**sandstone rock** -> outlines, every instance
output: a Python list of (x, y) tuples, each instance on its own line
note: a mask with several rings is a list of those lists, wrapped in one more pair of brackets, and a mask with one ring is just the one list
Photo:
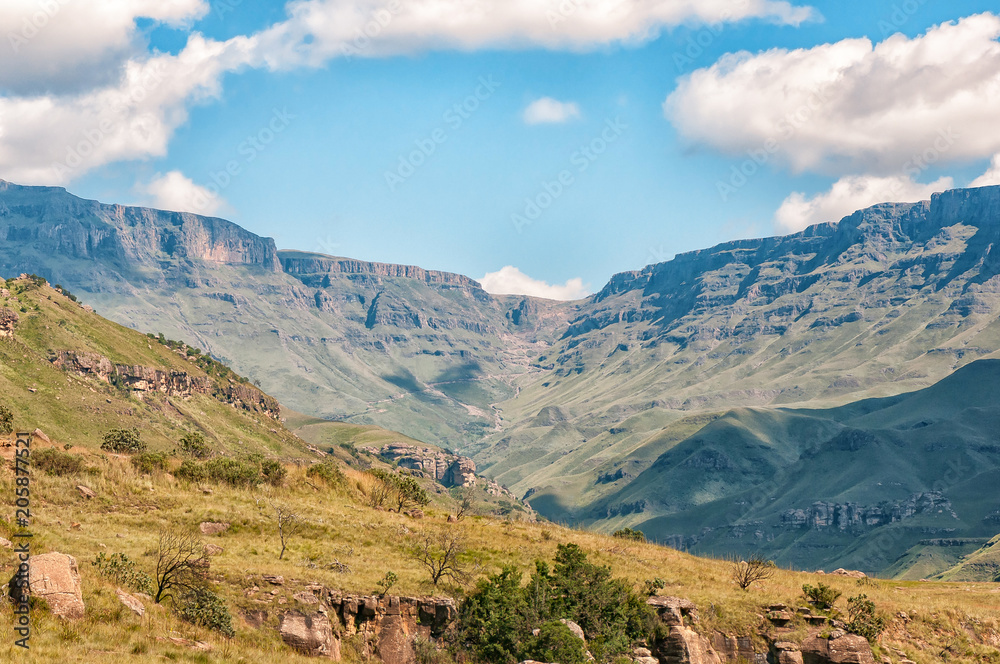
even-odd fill
[(405, 513), (413, 519), (422, 519), (424, 516), (424, 512), (418, 508), (414, 508)]
[(242, 613), (242, 617), (247, 624), (255, 629), (259, 629), (266, 624), (268, 617), (267, 611), (263, 610), (247, 610)]
[(76, 489), (84, 498), (90, 499), (94, 498), (98, 494), (88, 487), (84, 485), (77, 485)]
[(18, 314), (14, 311), (3, 306), (0, 310), (0, 337), (12, 337), (15, 328), (18, 322), (19, 318)]
[(688, 616), (693, 622), (697, 622), (697, 612), (694, 603), (689, 600), (677, 597), (667, 596), (654, 596), (647, 599), (647, 604), (656, 609), (661, 619), (668, 625), (684, 625), (684, 616)]
[(860, 636), (847, 634), (835, 639), (825, 639), (815, 635), (803, 642), (801, 648), (804, 664), (876, 664), (871, 648), (867, 640)]
[(311, 656), (326, 657), (340, 661), (340, 640), (334, 633), (331, 623), (327, 615), (322, 611), (308, 615), (293, 611), (289, 611), (282, 615), (279, 630), (282, 640), (289, 646), (298, 651)]
[(1, 537), (0, 538), (0, 547), (7, 548), (11, 548), (13, 547), (13, 543), (9, 540), (5, 538)]
[[(277, 575), (262, 575), (262, 579), (273, 585), (281, 586), (284, 585), (284, 580), (283, 576)], [(278, 591), (272, 591), (276, 593)]]
[(226, 531), (230, 528), (230, 523), (226, 522), (203, 522), (199, 524), (199, 529), (202, 534), (211, 535), (219, 534)]
[(51, 444), (51, 440), (40, 428), (35, 428), (32, 434), (34, 440), (39, 441), (39, 440), (47, 444)]
[(204, 552), (206, 556), (215, 556), (220, 554), (224, 552), (224, 548), (214, 544), (206, 544), (204, 548)]
[(865, 573), (855, 570), (847, 570), (843, 568), (838, 568), (828, 574), (842, 576), (858, 579), (868, 577)]
[(707, 640), (696, 632), (683, 626), (675, 625), (670, 627), (670, 634), (664, 639), (656, 643), (655, 654), (661, 664), (722, 664), (722, 659)]
[(116, 590), (116, 594), (120, 602), (134, 613), (140, 617), (144, 615), (145, 608), (142, 602), (136, 597), (118, 588)]
[(406, 623), (400, 615), (386, 615), (382, 621), (381, 628), (376, 648), (378, 656), (384, 664), (413, 664), (416, 659), (412, 637), (408, 632)]
[[(32, 556), (29, 560), (29, 582), (30, 594), (44, 600), (54, 615), (69, 619), (78, 619), (84, 617), (85, 607), (82, 595), (81, 579), (76, 559), (71, 556), (56, 552)], [(15, 594), (12, 586), (12, 596), (20, 596)]]
[(568, 627), (573, 634), (582, 641), (586, 642), (584, 632), (580, 626), (575, 622), (571, 620), (565, 619), (560, 619), (560, 622)]
[(309, 591), (304, 591), (293, 594), (293, 599), (301, 603), (306, 604), (315, 604), (319, 603), (319, 600), (313, 592)]
[(775, 642), (772, 647), (775, 653), (775, 659), (778, 664), (804, 664), (803, 656), (798, 645), (791, 642)]
[(454, 523), (458, 522), (458, 520), (457, 516), (453, 514), (449, 514), (447, 518), (447, 522), (450, 523)]

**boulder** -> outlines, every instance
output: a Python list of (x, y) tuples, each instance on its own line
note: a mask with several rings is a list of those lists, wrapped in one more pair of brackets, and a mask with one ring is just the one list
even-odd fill
[(660, 664), (723, 664), (720, 656), (706, 639), (693, 630), (679, 625), (670, 626), (670, 633), (666, 638), (656, 643), (655, 654)]
[(284, 580), (283, 576), (277, 575), (262, 575), (262, 579), (270, 584), (280, 586), (284, 585)]
[(383, 618), (377, 644), (377, 653), (380, 660), (385, 664), (414, 664), (416, 660), (416, 654), (413, 647), (413, 639), (407, 631), (407, 626), (401, 615), (387, 615)]
[(214, 535), (219, 534), (228, 530), (231, 524), (227, 522), (203, 522), (199, 524), (199, 529), (202, 534), (209, 535)]
[(120, 602), (134, 613), (140, 617), (144, 615), (145, 609), (143, 603), (136, 597), (118, 588), (116, 590), (116, 594)]
[(578, 638), (586, 643), (585, 635), (582, 629), (578, 624), (571, 620), (564, 619), (560, 619), (560, 622), (570, 629), (571, 632)]
[(41, 429), (37, 428), (32, 432), (33, 439), (37, 441), (39, 440), (47, 444), (52, 444), (50, 439)]
[(5, 538), (1, 537), (0, 538), (0, 547), (7, 548), (11, 548), (13, 547), (13, 543), (9, 540)]
[(858, 579), (865, 578), (868, 576), (863, 572), (855, 570), (847, 570), (843, 568), (839, 568), (829, 573), (831, 575), (835, 575)]
[(224, 552), (223, 547), (218, 546), (214, 544), (207, 544), (204, 548), (204, 552), (206, 556), (214, 556), (219, 555)]
[(876, 664), (871, 648), (867, 640), (863, 637), (851, 634), (843, 634), (835, 638), (826, 639), (816, 635), (812, 636), (801, 644), (802, 659), (804, 664)]
[(334, 633), (330, 620), (323, 610), (313, 614), (306, 615), (295, 611), (290, 611), (282, 615), (279, 628), (280, 636), (285, 643), (294, 649), (306, 655), (330, 658), (337, 661), (341, 660), (340, 645), (340, 640)]
[[(81, 579), (76, 559), (71, 556), (56, 552), (32, 556), (29, 560), (29, 570), (28, 583), (30, 594), (45, 601), (54, 615), (69, 619), (78, 619), (84, 617), (85, 607), (82, 595)], [(16, 592), (12, 586), (12, 595)]]
[(89, 499), (96, 497), (96, 492), (84, 485), (77, 485), (76, 489), (84, 498)]
[(803, 657), (798, 644), (790, 642), (775, 642), (772, 647), (774, 652), (774, 661), (778, 664), (804, 664)]
[(313, 592), (309, 591), (304, 591), (293, 594), (293, 599), (301, 603), (309, 605), (318, 604), (319, 600)]

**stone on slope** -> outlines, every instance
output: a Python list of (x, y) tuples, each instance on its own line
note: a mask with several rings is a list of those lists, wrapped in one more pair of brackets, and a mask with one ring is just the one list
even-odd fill
[(134, 613), (140, 617), (144, 615), (145, 608), (142, 602), (136, 597), (118, 588), (116, 590), (116, 594), (120, 602)]
[(325, 611), (321, 610), (316, 613), (307, 615), (296, 611), (289, 611), (281, 616), (279, 630), (282, 640), (292, 648), (307, 655), (330, 658), (339, 661), (341, 657), (340, 648), (340, 640), (334, 633), (330, 620)]
[(45, 601), (54, 615), (69, 619), (84, 618), (85, 607), (82, 595), (81, 579), (76, 559), (72, 556), (56, 552), (32, 556), (29, 560), (29, 574), (28, 578), (30, 594)]

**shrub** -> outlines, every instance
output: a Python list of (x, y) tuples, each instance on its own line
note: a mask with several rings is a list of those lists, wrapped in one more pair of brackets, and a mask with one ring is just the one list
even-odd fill
[(659, 591), (665, 587), (666, 583), (663, 579), (658, 577), (651, 580), (645, 580), (643, 587), (643, 594), (647, 596), (652, 596), (657, 595)]
[(114, 553), (107, 557), (102, 551), (91, 564), (96, 567), (100, 575), (118, 585), (127, 587), (135, 591), (152, 594), (153, 590), (153, 581), (150, 575), (138, 569), (135, 562), (130, 559), (123, 553)]
[(832, 608), (840, 597), (842, 593), (822, 583), (818, 583), (815, 587), (808, 584), (803, 585), (802, 589), (809, 602), (814, 605), (817, 609), (824, 610), (828, 610)]
[(232, 625), (232, 615), (223, 599), (205, 587), (198, 587), (189, 591), (183, 596), (180, 604), (179, 613), (184, 620), (193, 624), (217, 631), (230, 638), (236, 635)]
[(416, 664), (454, 664), (454, 661), (447, 651), (441, 650), (431, 641), (418, 637), (414, 639), (413, 646), (415, 654)]
[(180, 442), (180, 447), (184, 452), (197, 459), (205, 459), (210, 453), (210, 449), (205, 440), (204, 436), (198, 432), (190, 432), (181, 437)]
[(195, 483), (202, 482), (207, 479), (207, 474), (203, 465), (190, 460), (185, 460), (174, 474), (179, 478), (187, 480)]
[(543, 624), (539, 629), (539, 634), (529, 639), (523, 654), (524, 657), (544, 662), (558, 662), (562, 664), (583, 664), (586, 660), (584, 644), (566, 625), (557, 620), (552, 620)]
[(155, 470), (163, 471), (167, 471), (167, 461), (168, 457), (165, 453), (143, 452), (132, 457), (131, 462), (134, 468), (139, 472), (145, 474), (152, 474)]
[(261, 473), (264, 480), (268, 483), (274, 486), (279, 486), (283, 481), (287, 473), (286, 469), (279, 461), (272, 459), (265, 459), (260, 463)]
[(84, 463), (81, 457), (52, 448), (45, 448), (34, 452), (31, 457), (34, 466), (49, 475), (62, 476), (78, 473), (84, 470)]
[(848, 598), (848, 605), (849, 622), (846, 629), (852, 633), (865, 637), (870, 643), (874, 643), (887, 626), (887, 620), (884, 615), (877, 613), (875, 603), (864, 594)]
[(9, 408), (2, 404), (0, 404), (0, 435), (10, 435), (13, 431), (13, 415)]
[(329, 461), (326, 461), (310, 466), (307, 471), (307, 476), (323, 481), (331, 488), (342, 488), (346, 486), (347, 480), (345, 475), (339, 466), (335, 462)]
[(386, 595), (389, 591), (398, 581), (398, 577), (393, 571), (388, 571), (384, 577), (377, 584), (380, 595)]
[(520, 661), (521, 639), (525, 633), (530, 633), (526, 619), (527, 607), (521, 587), (521, 574), (514, 566), (505, 566), (498, 574), (479, 581), (475, 590), (461, 605), (459, 613), (458, 640), (475, 661), (491, 664), (511, 664)]
[(613, 537), (630, 541), (645, 542), (646, 538), (643, 532), (638, 530), (634, 530), (630, 528), (626, 527), (613, 532)]
[(117, 453), (138, 453), (146, 450), (146, 445), (141, 441), (139, 429), (135, 428), (128, 429), (120, 428), (116, 428), (110, 430), (104, 434), (103, 441), (101, 448), (106, 451)]

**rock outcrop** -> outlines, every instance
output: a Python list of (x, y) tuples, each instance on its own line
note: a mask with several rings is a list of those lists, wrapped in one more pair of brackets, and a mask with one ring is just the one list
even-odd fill
[(0, 337), (12, 337), (17, 324), (19, 320), (18, 314), (14, 311), (5, 307), (0, 307)]
[[(53, 615), (68, 619), (79, 619), (84, 617), (85, 607), (82, 595), (81, 579), (76, 559), (72, 556), (56, 552), (52, 552), (29, 557), (28, 589), (30, 595), (45, 601)], [(24, 590), (12, 581), (9, 586), (12, 598), (19, 599)]]
[(325, 611), (321, 609), (315, 614), (305, 614), (295, 611), (286, 612), (281, 617), (279, 628), (280, 636), (285, 643), (294, 649), (306, 655), (330, 658), (339, 661), (341, 657), (339, 637), (335, 634), (330, 620)]
[(476, 465), (471, 459), (426, 447), (419, 447), (404, 443), (392, 443), (379, 448), (364, 448), (367, 450), (397, 464), (401, 467), (416, 471), (449, 487), (462, 487), (476, 485)]
[(193, 394), (211, 394), (220, 401), (251, 412), (259, 412), (273, 419), (280, 419), (280, 406), (277, 400), (253, 386), (231, 381), (217, 383), (207, 376), (195, 376), (183, 371), (169, 371), (136, 365), (114, 364), (105, 356), (90, 352), (58, 351), (50, 360), (55, 366), (82, 376), (90, 376), (135, 392), (159, 392), (170, 396), (187, 397)]
[(841, 631), (837, 637), (826, 639), (814, 634), (801, 645), (802, 664), (875, 664), (875, 659), (868, 641), (863, 637), (850, 634), (845, 634)]
[(940, 492), (932, 491), (913, 494), (907, 500), (870, 506), (865, 506), (854, 503), (835, 503), (823, 501), (814, 502), (809, 508), (803, 509), (788, 510), (781, 515), (781, 524), (786, 527), (796, 527), (820, 530), (829, 529), (845, 530), (876, 527), (912, 518), (920, 514), (942, 512), (953, 513), (951, 502)]

